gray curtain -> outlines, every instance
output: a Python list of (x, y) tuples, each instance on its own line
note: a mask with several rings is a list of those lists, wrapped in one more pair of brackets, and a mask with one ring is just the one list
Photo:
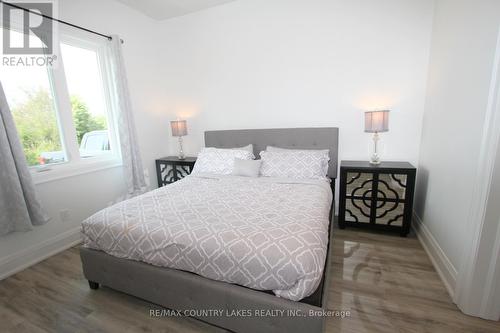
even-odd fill
[(33, 225), (40, 225), (45, 223), (49, 220), (48, 216), (44, 213), (36, 196), (35, 189), (22, 147), (1, 83), (0, 84), (0, 236), (15, 231), (24, 231), (31, 230)]
[(121, 39), (116, 35), (112, 35), (111, 45), (112, 59), (112, 69), (115, 101), (114, 104), (117, 111), (117, 119), (119, 139), (124, 171), (127, 190), (127, 197), (132, 197), (143, 193), (147, 191), (147, 186), (138, 146), (131, 102), (121, 45)]

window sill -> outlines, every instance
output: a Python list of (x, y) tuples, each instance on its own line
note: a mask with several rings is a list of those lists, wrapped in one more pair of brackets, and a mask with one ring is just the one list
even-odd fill
[(102, 159), (59, 164), (51, 165), (43, 168), (33, 168), (31, 171), (32, 177), (35, 184), (40, 184), (54, 181), (103, 170), (122, 166), (122, 162), (121, 159), (115, 158), (111, 158), (107, 159)]

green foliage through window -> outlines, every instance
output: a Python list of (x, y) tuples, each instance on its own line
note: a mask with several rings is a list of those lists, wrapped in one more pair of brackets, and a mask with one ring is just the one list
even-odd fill
[(23, 103), (13, 108), (12, 112), (28, 163), (30, 166), (40, 164), (39, 160), (41, 152), (62, 150), (56, 116), (53, 107), (53, 102), (51, 97), (47, 91), (43, 89), (39, 89), (34, 91), (26, 92), (27, 100)]
[[(42, 164), (41, 153), (62, 151), (61, 140), (58, 127), (58, 123), (52, 97), (47, 90), (40, 88), (36, 90), (26, 92), (27, 98), (24, 102), (13, 107), (11, 111), (16, 124), (17, 130), (22, 143), (25, 155), (30, 166)], [(82, 138), (85, 133), (96, 130), (105, 130), (107, 126), (105, 117), (95, 116), (90, 113), (87, 105), (77, 96), (71, 96), (71, 105), (73, 113), (73, 118), (77, 134), (78, 144), (80, 144)]]
[(83, 137), (85, 133), (97, 130), (102, 130), (106, 129), (106, 121), (105, 117), (101, 116), (93, 116), (88, 110), (87, 105), (83, 102), (76, 96), (71, 96), (71, 106), (72, 104), (73, 117), (77, 134), (78, 145), (80, 144)]

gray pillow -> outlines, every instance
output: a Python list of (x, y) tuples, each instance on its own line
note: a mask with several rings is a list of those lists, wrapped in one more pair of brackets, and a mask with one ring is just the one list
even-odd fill
[(239, 176), (254, 177), (258, 177), (259, 175), (262, 161), (260, 160), (245, 160), (237, 158), (234, 159), (233, 175)]

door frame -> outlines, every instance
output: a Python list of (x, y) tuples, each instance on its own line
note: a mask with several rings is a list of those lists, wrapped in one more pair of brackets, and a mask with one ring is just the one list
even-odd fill
[[(494, 172), (500, 172), (500, 162), (496, 162), (500, 139), (500, 27), (499, 27), (487, 108), (484, 123), (478, 165), (476, 172), (469, 216), (466, 228), (466, 235), (472, 235), (464, 244), (463, 258), (458, 273), (454, 296), (454, 301), (464, 313), (490, 320), (500, 320), (500, 223), (486, 218), (488, 209), (497, 203), (489, 202), (490, 194)], [(495, 237), (485, 237), (490, 232), (495, 232)]]

